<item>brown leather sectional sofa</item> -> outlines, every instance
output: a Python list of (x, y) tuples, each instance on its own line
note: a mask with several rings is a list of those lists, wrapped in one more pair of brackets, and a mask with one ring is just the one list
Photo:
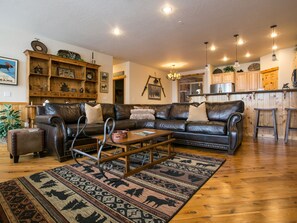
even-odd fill
[[(242, 141), (243, 131), (243, 123), (244, 101), (229, 101), (227, 102), (216, 102), (214, 103), (206, 102), (206, 110), (209, 121), (205, 122), (187, 122), (189, 111), (189, 103), (157, 104), (159, 105), (117, 104), (118, 105), (103, 103), (101, 104), (104, 121), (109, 117), (113, 117), (116, 121), (116, 129), (128, 129), (151, 128), (173, 130), (173, 137), (177, 139), (174, 143), (183, 145), (187, 145), (214, 149), (225, 150), (230, 154), (234, 154), (235, 150), (239, 147)], [(69, 149), (76, 133), (77, 127), (77, 122), (80, 116), (85, 114), (84, 103), (66, 104), (59, 104), (49, 103), (44, 106), (37, 106), (36, 126), (46, 131), (45, 137), (46, 147), (49, 152), (55, 152), (59, 161), (63, 161), (72, 158)], [(155, 120), (130, 120), (130, 111), (135, 106), (155, 109)], [(96, 141), (88, 137), (81, 136), (76, 140), (76, 145), (82, 146), (86, 151), (96, 149), (95, 145)], [(101, 124), (88, 124), (85, 129), (86, 135), (97, 135), (103, 133), (103, 123)]]

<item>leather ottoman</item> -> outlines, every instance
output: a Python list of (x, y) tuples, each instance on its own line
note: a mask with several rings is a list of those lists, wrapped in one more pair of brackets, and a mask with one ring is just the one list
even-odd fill
[(44, 130), (43, 130), (36, 128), (30, 128), (28, 129), (20, 129), (10, 130), (8, 131), (7, 144), (7, 148), (10, 154), (10, 158), (14, 160), (14, 163), (18, 163), (19, 157), (21, 155), (27, 154), (30, 153), (35, 153), (39, 152), (39, 156), (43, 150), (44, 146)]

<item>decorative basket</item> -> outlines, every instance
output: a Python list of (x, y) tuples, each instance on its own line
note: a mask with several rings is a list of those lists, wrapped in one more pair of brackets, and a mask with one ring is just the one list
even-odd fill
[(122, 140), (123, 139), (127, 138), (128, 130), (117, 130), (113, 132), (112, 135), (112, 141), (114, 142), (118, 142)]

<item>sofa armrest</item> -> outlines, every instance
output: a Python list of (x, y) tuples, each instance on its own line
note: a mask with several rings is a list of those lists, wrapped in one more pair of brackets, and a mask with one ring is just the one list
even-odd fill
[(236, 112), (230, 115), (227, 122), (227, 132), (229, 136), (229, 142), (230, 148), (229, 146), (228, 152), (230, 155), (234, 154), (235, 151), (242, 142), (243, 134), (243, 119), (244, 117), (242, 113)]
[(64, 154), (64, 146), (68, 139), (67, 138), (67, 133), (66, 126), (64, 121), (60, 116), (54, 115), (37, 115), (35, 119), (35, 122), (37, 126), (38, 127), (44, 130), (45, 130), (45, 137), (46, 145), (48, 152), (55, 152), (58, 158)]

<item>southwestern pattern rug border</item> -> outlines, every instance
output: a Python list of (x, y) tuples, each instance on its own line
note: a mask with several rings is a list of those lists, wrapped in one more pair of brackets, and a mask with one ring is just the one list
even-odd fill
[[(59, 167), (31, 175), (0, 183), (0, 223), (13, 222), (56, 222), (60, 223), (67, 222), (91, 223), (110, 222), (168, 222), (186, 203), (213, 175), (226, 160), (183, 153), (178, 153), (175, 157), (124, 179), (121, 177), (124, 167), (122, 162), (113, 162), (112, 170), (106, 172), (108, 179), (104, 178), (92, 160), (84, 160), (81, 165), (76, 164)], [(132, 166), (139, 165), (141, 155), (135, 157)]]

